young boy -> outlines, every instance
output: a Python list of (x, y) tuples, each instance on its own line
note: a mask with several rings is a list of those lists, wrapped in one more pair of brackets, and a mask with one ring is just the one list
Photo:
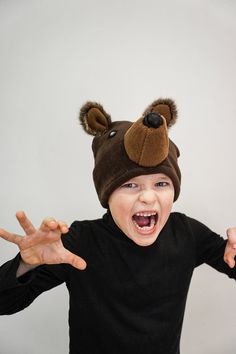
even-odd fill
[(18, 212), (16, 216), (25, 233), (23, 237), (0, 229), (0, 237), (18, 245), (20, 252), (14, 259), (4, 264), (0, 269), (0, 315), (12, 314), (25, 308), (41, 293), (60, 284), (65, 282), (70, 296), (69, 322), (70, 328), (70, 354), (112, 353), (117, 354), (178, 354), (183, 319), (187, 295), (194, 268), (205, 262), (235, 280), (236, 229), (228, 229), (228, 242), (199, 222), (180, 213), (171, 213), (172, 205), (179, 195), (181, 176), (177, 161), (179, 154), (178, 148), (168, 137), (168, 128), (175, 123), (177, 113), (175, 103), (169, 99), (160, 99), (153, 102), (146, 110), (141, 118), (133, 123), (127, 121), (113, 122), (100, 104), (89, 102), (82, 107), (80, 117), (81, 122), (86, 132), (95, 136), (92, 145), (95, 161), (93, 176), (100, 203), (108, 210), (101, 219), (90, 221), (75, 221), (69, 229), (65, 223), (49, 218), (44, 220), (39, 229), (35, 228), (23, 212)]

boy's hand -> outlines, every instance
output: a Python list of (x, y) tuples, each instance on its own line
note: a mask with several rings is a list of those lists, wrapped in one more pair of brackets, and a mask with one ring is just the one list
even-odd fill
[(24, 212), (17, 212), (16, 216), (21, 226), (25, 232), (25, 236), (20, 236), (1, 229), (0, 230), (0, 237), (1, 237), (8, 241), (16, 244), (19, 248), (23, 262), (27, 265), (33, 265), (35, 266), (43, 264), (56, 264), (65, 263), (70, 264), (76, 268), (82, 270), (86, 268), (86, 263), (83, 259), (67, 250), (63, 245), (61, 239), (61, 235), (68, 232), (68, 226), (63, 222), (57, 221), (52, 218), (48, 218), (44, 219), (39, 229), (36, 229), (27, 217)]
[(227, 242), (224, 255), (224, 261), (228, 264), (230, 268), (234, 268), (235, 264), (236, 248), (236, 228), (229, 228), (227, 231), (228, 242)]

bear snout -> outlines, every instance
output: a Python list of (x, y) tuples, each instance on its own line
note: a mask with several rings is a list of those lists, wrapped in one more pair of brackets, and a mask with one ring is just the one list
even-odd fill
[(144, 117), (143, 122), (144, 125), (150, 128), (159, 128), (163, 123), (163, 119), (161, 115), (157, 113), (153, 112), (149, 113)]

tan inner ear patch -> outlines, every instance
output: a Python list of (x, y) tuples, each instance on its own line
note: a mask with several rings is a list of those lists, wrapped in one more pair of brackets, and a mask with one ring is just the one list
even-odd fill
[(90, 129), (97, 132), (102, 132), (108, 129), (108, 125), (109, 125), (107, 118), (99, 109), (95, 108), (91, 108), (88, 113), (87, 116), (87, 123)]

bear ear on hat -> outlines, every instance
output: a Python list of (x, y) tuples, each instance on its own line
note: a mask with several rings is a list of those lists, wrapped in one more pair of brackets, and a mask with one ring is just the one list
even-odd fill
[(106, 113), (102, 106), (98, 103), (90, 101), (86, 103), (81, 107), (80, 112), (79, 119), (82, 126), (87, 133), (94, 136), (101, 134), (106, 131), (111, 123), (111, 119), (110, 115)]
[(145, 116), (149, 113), (154, 112), (158, 113), (163, 116), (166, 120), (166, 121), (168, 128), (175, 124), (177, 117), (177, 108), (175, 103), (172, 99), (168, 98), (160, 98), (156, 100), (152, 103), (152, 104), (148, 106), (146, 110), (144, 111), (143, 116)]

